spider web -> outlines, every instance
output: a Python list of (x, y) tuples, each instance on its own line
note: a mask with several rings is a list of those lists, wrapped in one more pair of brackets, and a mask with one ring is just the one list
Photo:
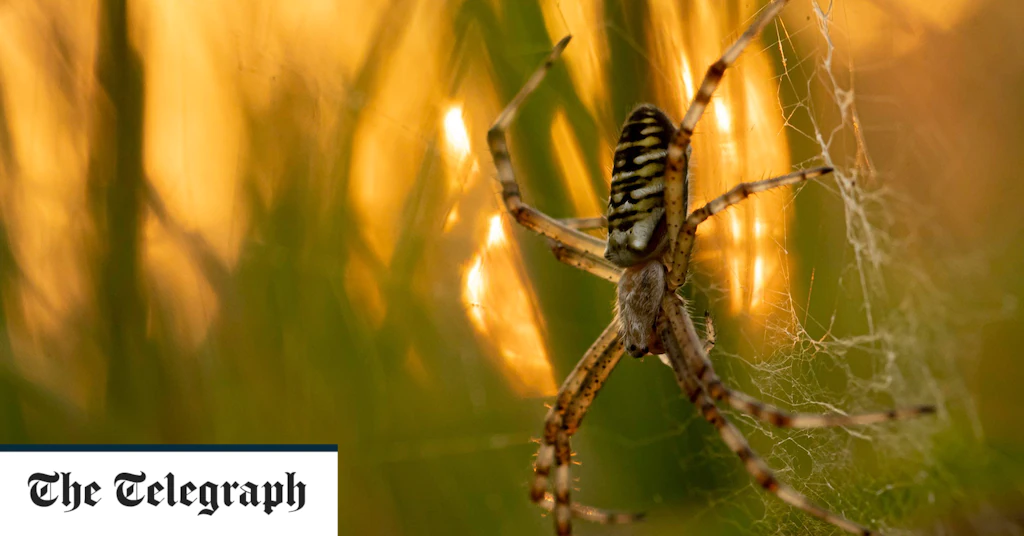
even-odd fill
[[(783, 290), (770, 291), (771, 313), (749, 320), (762, 330), (763, 340), (721, 340), (710, 356), (726, 382), (769, 403), (792, 411), (857, 413), (930, 402), (940, 408), (937, 417), (857, 428), (780, 430), (735, 412), (728, 413), (779, 476), (818, 504), (855, 521), (890, 534), (910, 534), (953, 496), (964, 499), (949, 452), (978, 451), (983, 434), (964, 376), (964, 364), (973, 362), (982, 312), (964, 310), (962, 296), (977, 292), (984, 271), (969, 252), (958, 248), (945, 230), (934, 225), (925, 206), (903, 185), (893, 163), (873, 159), (871, 133), (884, 125), (864, 123), (858, 105), (887, 97), (857, 92), (857, 67), (849, 50), (851, 28), (835, 24), (844, 14), (825, 2), (794, 2), (810, 16), (798, 29), (780, 22), (778, 42), (769, 35), (763, 41), (776, 48), (782, 63), (778, 94), (790, 139), (806, 140), (813, 149), (795, 168), (823, 164), (834, 167), (833, 180), (823, 181), (826, 208), (818, 214), (841, 221), (844, 243), (822, 242), (816, 248), (843, 250), (838, 281), (815, 281), (812, 267), (810, 282), (782, 262)], [(712, 510), (740, 500), (756, 526), (736, 528), (761, 534), (827, 534), (838, 532), (764, 493), (753, 482), (742, 492), (731, 493), (725, 488), (702, 490)], [(699, 272), (714, 263), (695, 262), (690, 292), (695, 308), (727, 309), (729, 289)], [(734, 465), (736, 482), (747, 477), (731, 452), (710, 440), (700, 455)], [(815, 224), (800, 218), (800, 195), (809, 193), (796, 189), (796, 215), (780, 246), (784, 252), (796, 246), (787, 242), (799, 227)], [(941, 532), (941, 522), (927, 521)], [(699, 163), (694, 180), (702, 180)]]
[[(859, 67), (849, 56), (851, 29), (840, 29), (833, 7), (809, 0), (796, 0), (748, 51), (767, 47), (778, 63), (774, 83), (787, 137), (793, 141), (793, 169), (826, 164), (836, 169), (831, 178), (792, 191), (791, 218), (778, 239), (781, 252), (799, 252), (779, 263), (783, 286), (768, 291), (769, 314), (729, 316), (730, 289), (716, 275), (722, 268), (697, 255), (687, 291), (697, 313), (704, 307), (715, 312), (720, 341), (711, 356), (721, 377), (732, 386), (790, 411), (856, 413), (924, 403), (938, 405), (938, 416), (876, 426), (798, 431), (779, 430), (733, 412), (728, 413), (779, 477), (820, 505), (847, 518), (890, 534), (905, 534), (952, 500), (966, 501), (958, 457), (979, 457), (980, 425), (965, 381), (983, 312), (963, 309), (961, 296), (977, 293), (984, 265), (928, 220), (927, 205), (901, 186), (896, 164), (876, 156), (872, 135), (880, 128), (896, 128), (885, 118), (861, 116), (862, 103), (888, 100), (855, 87)], [(424, 62), (418, 53), (389, 71), (397, 82), (371, 100), (355, 93), (337, 97), (346, 106), (367, 112), (367, 124), (384, 132), (352, 136), (374, 151), (362, 171), (366, 213), (360, 221), (383, 238), (405, 231), (412, 237), (397, 244), (396, 258), (432, 259), (424, 272), (444, 275), (426, 286), (410, 268), (407, 286), (429, 296), (418, 310), (439, 309), (442, 331), (462, 360), (453, 365), (438, 341), (424, 335), (403, 360), (413, 372), (405, 385), (402, 372), (382, 368), (371, 383), (388, 424), (374, 424), (371, 456), (395, 488), (380, 494), (396, 504), (393, 517), (420, 520), (404, 526), (407, 533), (427, 533), (447, 522), (434, 512), (495, 512), (487, 524), (521, 522), (551, 528), (525, 500), (528, 441), (541, 427), (537, 400), (518, 391), (513, 398), (530, 408), (523, 425), (509, 417), (507, 405), (469, 325), (459, 327), (459, 267), (480, 265), (515, 247), (493, 201), (489, 156), (478, 141), (505, 101), (484, 89), (489, 82), (519, 88), (550, 43), (568, 32), (578, 36), (568, 54), (586, 56), (586, 34), (637, 35), (625, 28), (563, 19), (545, 35), (531, 35), (505, 20), (500, 38), (465, 30), (467, 47), (489, 46), (491, 71), (481, 74), (479, 57), (467, 52), (466, 72), (421, 74), (424, 79), (442, 78), (463, 107), (451, 116), (458, 124), (465, 109), (469, 130), (464, 182), (443, 193), (435, 192), (442, 166), (393, 156), (423, 153), (425, 162), (438, 155), (433, 131), (444, 91), (411, 98), (407, 76)], [(606, 387), (573, 444), (580, 456), (578, 501), (652, 512), (648, 522), (636, 528), (581, 526), (579, 533), (830, 534), (838, 532), (758, 489), (735, 456), (700, 419), (663, 368), (624, 363)], [(527, 268), (537, 296), (512, 288), (505, 293), (534, 300), (552, 362), (569, 363), (582, 350), (563, 341), (592, 339), (601, 325), (568, 317), (592, 304), (611, 311), (608, 285), (599, 298), (583, 295), (549, 297), (557, 264), (537, 237), (524, 232), (520, 243)], [(543, 132), (538, 111), (563, 104), (564, 71), (556, 67), (524, 108), (513, 127), (512, 151), (526, 201), (555, 216), (592, 216), (585, 188), (551, 200), (553, 167), (540, 174), (529, 150), (543, 151), (549, 143), (517, 144), (516, 132)], [(698, 510), (681, 510), (674, 496), (663, 504), (654, 478), (629, 462), (646, 456), (650, 445), (673, 454), (679, 466), (663, 489), (686, 488)], [(615, 399), (633, 398), (640, 368), (664, 382), (648, 389), (663, 401), (655, 432), (622, 433), (643, 405), (615, 406)], [(445, 196), (453, 196), (458, 220), (441, 210), (447, 239), (417, 235), (418, 223), (430, 222)], [(568, 113), (551, 121), (565, 126), (567, 142), (584, 155), (596, 148), (579, 139), (588, 127)], [(478, 256), (471, 224), (475, 209), (488, 217), (487, 248)], [(384, 199), (403, 188), (373, 188), (384, 175), (414, 184), (414, 195)], [(647, 63), (636, 68), (671, 77), (638, 41), (634, 48)], [(697, 162), (693, 181), (711, 180), (713, 162)], [(496, 310), (499, 300), (472, 297), (472, 311)], [(446, 247), (436, 256), (415, 250), (420, 241)], [(432, 112), (418, 122), (405, 116), (416, 105)], [(727, 45), (751, 21), (747, 18), (715, 47)], [(418, 393), (403, 404), (391, 399), (399, 392)], [(555, 13), (589, 3), (560, 2)], [(409, 298), (398, 292), (395, 310), (405, 309)], [(486, 343), (505, 321), (487, 325)], [(357, 284), (349, 292), (358, 297), (373, 285)], [(562, 170), (562, 177), (590, 175), (586, 170)], [(580, 101), (609, 99), (600, 89)], [(706, 117), (694, 141), (708, 134)], [(698, 239), (698, 254), (714, 245)], [(743, 58), (727, 78), (746, 68)], [(454, 396), (464, 383), (470, 396)], [(624, 456), (605, 455), (620, 446)], [(507, 272), (490, 280), (507, 282)], [(421, 1), (424, 13), (436, 7)]]
[[(720, 341), (711, 356), (722, 379), (734, 387), (790, 411), (861, 413), (930, 402), (940, 408), (936, 416), (881, 425), (839, 429), (779, 430), (732, 411), (727, 413), (779, 477), (818, 504), (842, 516), (893, 536), (927, 525), (943, 529), (933, 518), (954, 500), (973, 512), (986, 507), (964, 492), (963, 475), (985, 463), (980, 424), (965, 380), (978, 345), (978, 329), (988, 312), (964, 309), (964, 296), (980, 294), (985, 264), (930, 221), (927, 203), (901, 182), (901, 168), (886, 151), (877, 151), (878, 131), (903, 131), (884, 115), (861, 113), (865, 103), (899, 104), (886, 95), (858, 88), (860, 66), (852, 59), (851, 38), (861, 28), (836, 23), (845, 16), (829, 3), (795, 0), (746, 54), (767, 48), (777, 61), (774, 82), (795, 169), (828, 164), (836, 169), (830, 178), (792, 191), (786, 210), (792, 217), (778, 236), (782, 285), (767, 290), (768, 314), (728, 315), (732, 290), (721, 281), (722, 267), (700, 255), (715, 243), (700, 239), (687, 292), (696, 313), (705, 308), (715, 312)], [(656, 388), (646, 375), (643, 385), (663, 401), (657, 431), (627, 432), (642, 404), (616, 405), (616, 400), (635, 398), (639, 367), (625, 362), (606, 387), (573, 444), (578, 453), (578, 500), (604, 506), (651, 511), (650, 520), (626, 533), (836, 534), (837, 530), (761, 491), (739, 462), (680, 395), (669, 374), (658, 366)], [(567, 87), (561, 67), (556, 67), (521, 111), (512, 130), (512, 153), (526, 201), (555, 216), (593, 216), (586, 198), (601, 188), (577, 191), (570, 178), (594, 175), (584, 165), (560, 170), (569, 191), (559, 200), (549, 178), (560, 171), (531, 162), (531, 152), (553, 151), (544, 140), (530, 147), (516, 132), (538, 133), (551, 126), (538, 120), (539, 110), (563, 107)], [(588, 2), (547, 2), (557, 7), (547, 18), (548, 34), (520, 40), (514, 25), (492, 45), (492, 77), (518, 90), (548, 46), (567, 32), (577, 36), (567, 55), (585, 56), (593, 51), (587, 35), (614, 35), (629, 42), (645, 64), (634, 67), (666, 80), (673, 77), (628, 27), (574, 20), (569, 12)], [(581, 294), (552, 297), (551, 275), (559, 269), (537, 237), (523, 232), (520, 245), (537, 294), (535, 300), (552, 362), (570, 362), (582, 349), (565, 343), (565, 339), (592, 339), (600, 325), (574, 317), (589, 304), (607, 307), (608, 287), (600, 299)], [(446, 430), (420, 443), (392, 448), (382, 458), (402, 462), (442, 459), (445, 473), (464, 463), (461, 455), (485, 454), (487, 472), (494, 471), (494, 451), (527, 443), (516, 432), (462, 436)], [(486, 503), (504, 521), (536, 514), (523, 500), (528, 473), (518, 450), (508, 457), (508, 474), (487, 483), (487, 494), (504, 481), (520, 484), (509, 495), (519, 510), (503, 511), (498, 500)], [(570, 147), (582, 154), (611, 149), (581, 140), (588, 127), (569, 112), (554, 117), (557, 151)], [(477, 140), (507, 99), (479, 104), (490, 97), (476, 85), (466, 84), (466, 115), (475, 115)], [(657, 479), (635, 462), (656, 451), (674, 455), (677, 466), (660, 489), (668, 494), (685, 487), (690, 500), (660, 496)], [(414, 503), (428, 510), (435, 499), (447, 506), (466, 502), (465, 484), (481, 480), (470, 468), (430, 498), (417, 493)], [(501, 398), (480, 387), (483, 368), (469, 358), (461, 371), (473, 391), (469, 406), (485, 415)], [(469, 222), (469, 205), (487, 206), (490, 185), (461, 193), (460, 216)], [(698, 159), (692, 181), (712, 181), (715, 163)], [(600, 85), (578, 97), (588, 105), (610, 98), (607, 89)], [(751, 21), (747, 18), (715, 45), (720, 52)], [(498, 300), (473, 297), (473, 311), (495, 310)], [(707, 116), (698, 127), (695, 145), (708, 140)], [(483, 178), (492, 172), (485, 151), (478, 148)], [(566, 57), (566, 67), (576, 81), (582, 72)], [(537, 416), (524, 424), (535, 437), (540, 421)], [(750, 67), (742, 57), (727, 79)], [(603, 534), (603, 527), (584, 526), (580, 533)], [(612, 122), (596, 113), (597, 131)], [(444, 255), (443, 270), (450, 270), (452, 255)], [(898, 69), (898, 58), (881, 68)], [(895, 146), (912, 143), (896, 135)], [(457, 339), (473, 340), (468, 331)]]
[[(339, 444), (341, 532), (364, 534), (534, 534), (552, 528), (526, 499), (530, 456), (544, 411), (536, 393), (554, 386), (611, 316), (611, 286), (556, 263), (539, 237), (513, 228), (495, 201), (485, 130), (555, 41), (569, 31), (575, 42), (516, 118), (511, 145), (525, 200), (554, 216), (592, 216), (600, 211), (603, 182), (558, 184), (553, 178), (596, 177), (626, 109), (590, 113), (598, 102), (633, 100), (613, 92), (653, 76), (677, 86), (679, 79), (642, 40), (652, 23), (680, 22), (679, 35), (710, 31), (688, 16), (648, 20), (635, 13), (659, 4), (734, 19), (712, 45), (719, 54), (767, 0), (602, 0), (474, 1), (395, 0), (386, 2), (138, 3), (142, 32), (130, 38), (147, 65), (146, 88), (158, 90), (144, 138), (160, 140), (145, 204), (94, 210), (90, 158), (83, 146), (95, 112), (115, 112), (93, 81), (95, 42), (95, 8), (77, 14), (39, 2), (4, 10), (4, 24), (22, 21), (1, 71), (8, 77), (35, 65), (6, 86), (0, 165), (19, 209), (3, 216), (13, 239), (4, 248), (7, 283), (25, 287), (7, 303), (9, 370), (2, 371), (17, 442), (92, 441), (124, 432), (151, 441), (295, 441)], [(997, 511), (969, 490), (973, 473), (995, 470), (969, 390), (982, 324), (1013, 313), (1013, 301), (986, 309), (988, 261), (941, 226), (907, 170), (915, 165), (915, 129), (885, 113), (903, 104), (885, 91), (885, 73), (897, 72), (914, 47), (900, 46), (886, 59), (854, 60), (855, 41), (869, 33), (884, 42), (893, 28), (851, 23), (846, 9), (865, 5), (903, 24), (917, 5), (953, 6), (956, 1), (841, 2), (794, 0), (725, 77), (735, 81), (766, 48), (774, 63), (769, 74), (792, 157), (785, 170), (828, 164), (837, 169), (830, 178), (788, 192), (779, 242), (781, 285), (767, 289), (767, 314), (729, 314), (733, 294), (719, 259), (696, 256), (687, 291), (695, 313), (714, 311), (720, 339), (711, 357), (727, 384), (788, 410), (861, 412), (920, 403), (937, 404), (938, 415), (907, 422), (845, 429), (782, 430), (727, 412), (781, 479), (836, 513), (892, 535), (927, 526), (935, 533), (962, 534), (941, 518), (952, 504), (969, 513)], [(580, 534), (831, 534), (837, 531), (762, 492), (658, 364), (625, 361), (605, 388), (573, 443), (580, 459), (578, 500), (601, 506), (650, 511), (648, 523), (634, 527), (579, 527)], [(132, 323), (131, 336), (159, 348), (159, 360), (139, 369), (106, 335), (126, 330), (96, 302), (119, 293), (96, 263), (110, 214), (142, 214), (160, 231), (135, 230), (149, 253), (124, 239), (110, 261), (145, 256), (148, 318)], [(639, 56), (596, 63), (614, 72), (578, 70), (578, 59), (608, 53), (585, 43), (592, 34), (626, 43)], [(490, 361), (497, 332), (526, 345)], [(462, 291), (475, 275), (494, 300), (472, 295), (468, 312)], [(589, 164), (559, 170), (553, 163), (568, 148)], [(622, 17), (622, 25), (573, 17), (586, 9)], [(709, 183), (718, 177), (707, 157), (695, 169), (694, 181)], [(528, 362), (518, 390), (506, 364)], [(694, 144), (712, 145), (708, 112)], [(130, 395), (102, 406), (115, 381)], [(580, 74), (596, 82), (573, 96)], [(106, 147), (113, 132), (95, 134), (95, 147)], [(51, 154), (78, 155), (57, 169)], [(495, 313), (493, 322), (473, 323), (473, 313)], [(701, 238), (697, 254), (713, 251), (716, 242)], [(60, 111), (93, 110), (71, 121)], [(63, 215), (90, 214), (81, 226)], [(502, 318), (501, 301), (519, 314)]]
[[(861, 72), (852, 49), (859, 26), (849, 19), (845, 3), (797, 2), (749, 48), (768, 47), (781, 63), (776, 81), (786, 134), (793, 141), (794, 169), (825, 165), (835, 168), (831, 178), (795, 191), (786, 211), (796, 213), (778, 239), (781, 253), (798, 251), (806, 257), (778, 263), (783, 285), (766, 290), (769, 313), (718, 317), (719, 343), (710, 356), (726, 383), (788, 411), (860, 413), (927, 403), (938, 406), (938, 415), (875, 426), (783, 431), (731, 410), (728, 414), (779, 477), (828, 510), (887, 534), (910, 534), (924, 525), (942, 532), (941, 510), (955, 500), (968, 512), (992, 510), (983, 500), (963, 493), (964, 456), (980, 467), (986, 463), (981, 425), (966, 382), (978, 347), (980, 325), (994, 313), (964, 308), (964, 297), (981, 295), (985, 269), (976, 251), (964, 250), (934, 219), (894, 156), (913, 143), (912, 132), (877, 110), (900, 105), (876, 86), (867, 92), (856, 87)], [(734, 526), (738, 533), (777, 534), (831, 534), (839, 531), (762, 492), (713, 432), (700, 435), (701, 447), (680, 440), (691, 435), (698, 417), (680, 418), (688, 409), (672, 402), (674, 386), (665, 391), (665, 422), (679, 426), (681, 432), (629, 439), (637, 455), (650, 443), (672, 442), (682, 468), (709, 464), (725, 474), (694, 490), (708, 508), (679, 515), (663, 527), (654, 519), (653, 533), (706, 519), (708, 527)], [(698, 240), (688, 293), (694, 310), (728, 311), (733, 292), (718, 276), (729, 271), (722, 256), (710, 261), (699, 253), (716, 244)], [(690, 181), (707, 181), (715, 163), (697, 160)], [(898, 68), (899, 57), (872, 66), (865, 79)], [(657, 59), (640, 52), (657, 78), (671, 78)], [(894, 148), (875, 158), (877, 143), (896, 131)], [(736, 508), (755, 524), (727, 520)], [(625, 29), (607, 25), (589, 31), (628, 34)], [(710, 119), (705, 115), (694, 142), (698, 145)], [(564, 26), (578, 34), (570, 15)], [(826, 232), (812, 232), (817, 219)], [(584, 475), (583, 489), (595, 482)], [(562, 2), (562, 15), (574, 7)], [(721, 44), (729, 43), (749, 21)]]

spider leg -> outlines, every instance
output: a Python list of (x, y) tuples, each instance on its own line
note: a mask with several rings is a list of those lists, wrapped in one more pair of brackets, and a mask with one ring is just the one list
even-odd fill
[(562, 426), (565, 410), (579, 391), (590, 372), (601, 356), (621, 345), (618, 340), (617, 326), (613, 321), (594, 342), (563, 382), (557, 394), (555, 403), (550, 407), (544, 422), (544, 431), (534, 468), (535, 475), (530, 493), (531, 501), (536, 502), (541, 501), (548, 486), (548, 480), (555, 455), (555, 443), (557, 432)]
[(597, 217), (573, 218), (566, 218), (561, 220), (562, 224), (573, 229), (583, 231), (595, 229), (607, 229), (608, 223), (606, 216), (595, 216)]
[(774, 406), (762, 402), (744, 393), (725, 388), (720, 382), (707, 384), (707, 389), (716, 400), (724, 401), (737, 410), (750, 415), (760, 420), (782, 428), (813, 428), (864, 425), (909, 419), (936, 413), (936, 408), (932, 405), (923, 405), (892, 409), (883, 411), (849, 415), (838, 413), (815, 414), (811, 413), (791, 413)]
[[(727, 68), (731, 66), (750, 42), (785, 6), (788, 0), (776, 0), (771, 3), (707, 71), (679, 127), (673, 136), (668, 146), (664, 179), (667, 228), (670, 241), (670, 253), (675, 259), (680, 248), (677, 244), (677, 238), (683, 227), (683, 223), (686, 216), (686, 201), (685, 182), (687, 167), (687, 152), (695, 127), (707, 107)], [(675, 277), (679, 281), (673, 288), (677, 288), (685, 278), (685, 272)], [(673, 264), (672, 274), (679, 272)]]
[(701, 351), (696, 348), (689, 348), (688, 340), (698, 340), (693, 322), (683, 309), (681, 296), (678, 307), (673, 307), (668, 313), (668, 320), (676, 332), (692, 334), (692, 339), (683, 339), (684, 353), (688, 365), (709, 395), (715, 400), (725, 402), (735, 409), (775, 426), (783, 428), (812, 428), (863, 425), (908, 419), (935, 413), (936, 409), (933, 405), (921, 405), (860, 414), (849, 415), (838, 413), (815, 414), (811, 413), (791, 413), (761, 401), (740, 391), (733, 390), (725, 386), (715, 372), (707, 353), (710, 346), (714, 345), (714, 329), (710, 321), (710, 316), (706, 313), (708, 337)]
[(696, 333), (690, 330), (678, 334), (668, 317), (668, 311), (679, 308), (678, 302), (664, 301), (662, 310), (667, 313), (659, 319), (658, 330), (678, 382), (689, 398), (699, 409), (704, 419), (714, 426), (725, 444), (744, 462), (745, 468), (763, 489), (787, 503), (848, 532), (865, 536), (879, 536), (879, 534), (816, 505), (805, 496), (777, 479), (772, 471), (751, 448), (743, 435), (716, 407), (713, 400), (704, 389), (688, 366), (686, 353), (692, 353), (694, 348), (698, 348)]
[[(595, 508), (575, 502), (571, 504), (571, 514), (573, 518), (595, 523), (610, 525), (632, 523), (642, 518), (642, 514), (623, 512), (619, 512)], [(537, 505), (548, 511), (555, 511), (555, 502), (554, 495), (550, 493), (545, 493), (544, 497)]]
[[(610, 262), (601, 255), (595, 255), (589, 252), (576, 249), (554, 240), (549, 240), (549, 246), (555, 256), (559, 261), (615, 283), (619, 280), (622, 270)], [(559, 220), (561, 224), (574, 230), (583, 231), (598, 229), (606, 229), (608, 224), (606, 216), (595, 216), (597, 217), (566, 218)]]
[(684, 283), (688, 267), (690, 251), (693, 246), (697, 227), (710, 217), (744, 200), (751, 195), (773, 189), (804, 182), (831, 173), (832, 167), (818, 167), (760, 181), (741, 183), (735, 186), (724, 194), (712, 200), (705, 205), (695, 210), (687, 216), (677, 237), (675, 252), (667, 280), (670, 289), (676, 289)]
[[(705, 337), (703, 345), (703, 349), (705, 354), (709, 355), (716, 343), (716, 333), (710, 312), (705, 311), (704, 317), (705, 319)], [(668, 357), (665, 353), (659, 353), (658, 356), (660, 361), (669, 367), (673, 367)], [(676, 296), (682, 301), (684, 299), (680, 296)]]
[[(615, 345), (598, 359), (579, 391), (565, 409), (562, 419), (562, 425), (556, 436), (555, 455), (556, 463), (553, 487), (556, 512), (556, 529), (559, 536), (571, 534), (571, 525), (569, 517), (564, 512), (564, 508), (574, 503), (570, 502), (571, 484), (570, 472), (571, 454), (570, 437), (575, 434), (594, 400), (623, 355), (622, 343), (617, 340)], [(605, 523), (627, 523), (641, 519), (644, 514), (618, 514), (589, 508), (592, 518), (600, 516)], [(558, 509), (561, 505), (563, 512), (560, 516)]]
[(559, 41), (543, 63), (533, 74), (501, 113), (488, 131), (488, 145), (498, 173), (497, 177), (502, 189), (502, 199), (506, 209), (522, 226), (574, 249), (602, 257), (605, 245), (603, 241), (566, 225), (523, 202), (521, 196), (508, 149), (506, 132), (523, 101), (537, 88), (547, 72), (560, 55), (569, 42), (570, 35)]
[[(571, 535), (571, 518), (575, 517), (606, 524), (618, 524), (631, 522), (643, 517), (639, 514), (613, 512), (571, 502), (571, 481), (570, 477), (571, 451), (569, 439), (577, 430), (581, 421), (606, 380), (621, 358), (623, 346), (619, 340), (617, 322), (613, 321), (596, 340), (563, 383), (553, 405), (546, 416), (543, 436), (535, 465), (535, 474), (530, 493), (531, 500), (542, 507), (554, 511), (556, 528), (558, 535)], [(545, 491), (554, 465), (553, 497)]]
[(548, 243), (557, 260), (581, 270), (585, 271), (614, 283), (618, 282), (622, 272), (622, 270), (609, 262), (602, 257), (595, 256), (588, 253), (577, 250), (558, 242), (552, 240)]
[(704, 315), (705, 321), (705, 337), (703, 347), (705, 355), (709, 355), (716, 343), (716, 333), (712, 318), (709, 312), (707, 310)]

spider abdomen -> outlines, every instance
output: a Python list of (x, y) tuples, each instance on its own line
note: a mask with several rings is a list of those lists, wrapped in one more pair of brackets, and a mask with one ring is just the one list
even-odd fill
[(645, 103), (637, 107), (631, 112), (623, 126), (614, 156), (614, 163), (607, 217), (608, 223), (608, 237), (605, 257), (620, 267), (634, 266), (659, 255), (667, 242), (665, 228), (664, 179), (668, 144), (675, 130), (673, 123), (661, 109)]

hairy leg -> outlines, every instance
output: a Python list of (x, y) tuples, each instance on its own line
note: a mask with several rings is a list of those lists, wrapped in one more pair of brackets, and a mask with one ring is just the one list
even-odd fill
[[(554, 512), (557, 534), (562, 535), (571, 534), (571, 519), (575, 517), (606, 524), (628, 523), (640, 519), (643, 515), (608, 511), (571, 502), (571, 453), (570, 438), (575, 433), (593, 401), (622, 356), (622, 346), (618, 338), (617, 321), (613, 321), (596, 340), (564, 382), (545, 420), (544, 432), (535, 465), (535, 474), (530, 493), (531, 501)], [(554, 465), (553, 496), (545, 493), (551, 474)]]
[[(575, 502), (570, 504), (571, 517), (593, 523), (609, 525), (627, 524), (635, 522), (643, 518), (643, 514), (628, 512), (620, 512), (597, 508)], [(537, 505), (550, 512), (555, 512), (555, 499), (553, 494), (549, 493), (545, 493), (544, 497)]]
[(751, 195), (773, 189), (804, 182), (830, 173), (833, 168), (819, 167), (759, 181), (738, 184), (724, 194), (712, 200), (705, 205), (693, 211), (684, 221), (676, 240), (676, 247), (668, 280), (669, 288), (674, 289), (684, 284), (689, 262), (690, 251), (693, 247), (697, 226), (717, 213), (744, 200)]
[(735, 409), (778, 427), (789, 428), (808, 428), (861, 425), (908, 419), (935, 412), (935, 407), (930, 405), (922, 405), (861, 414), (848, 415), (837, 413), (816, 414), (812, 413), (791, 413), (760, 401), (749, 395), (726, 387), (715, 372), (707, 352), (709, 345), (713, 346), (714, 330), (710, 320), (710, 316), (706, 314), (709, 337), (704, 343), (700, 345), (692, 320), (685, 311), (682, 299), (677, 296), (678, 306), (669, 308), (666, 316), (675, 332), (688, 334), (681, 341), (684, 357), (687, 361), (687, 365), (709, 395), (715, 400), (725, 402)]
[(537, 88), (547, 72), (568, 44), (570, 37), (568, 36), (557, 43), (542, 65), (537, 69), (502, 112), (488, 131), (488, 144), (497, 172), (497, 178), (502, 189), (501, 194), (506, 210), (515, 218), (518, 223), (531, 230), (574, 249), (602, 257), (604, 248), (603, 241), (572, 228), (528, 205), (522, 201), (508, 148), (506, 133), (518, 109), (526, 98)]
[(618, 282), (621, 276), (622, 270), (609, 262), (602, 257), (595, 256), (588, 253), (577, 250), (555, 241), (549, 241), (549, 245), (556, 259), (564, 263), (597, 276), (614, 283)]
[(582, 231), (597, 229), (606, 229), (608, 225), (607, 217), (603, 216), (598, 216), (594, 217), (574, 218), (567, 218), (560, 220), (563, 224), (570, 228)]
[[(664, 178), (667, 228), (670, 241), (670, 257), (675, 259), (675, 254), (680, 248), (677, 243), (686, 215), (686, 194), (687, 152), (695, 127), (707, 107), (727, 68), (733, 65), (742, 52), (770, 21), (776, 17), (785, 6), (788, 0), (775, 0), (758, 15), (756, 19), (707, 71), (684, 117), (670, 142), (667, 150), (666, 169)], [(673, 289), (681, 285), (685, 277), (685, 271), (677, 278), (679, 282)], [(672, 271), (677, 272), (677, 267), (673, 264)]]
[[(681, 304), (675, 301), (665, 300), (663, 309), (665, 313), (659, 323), (658, 329), (678, 383), (690, 399), (698, 408), (705, 420), (712, 424), (728, 448), (740, 458), (748, 472), (763, 489), (787, 503), (846, 531), (864, 536), (878, 535), (879, 534), (833, 513), (815, 504), (802, 494), (777, 479), (773, 472), (750, 447), (746, 439), (715, 406), (713, 400), (704, 389), (688, 365), (688, 360), (684, 355), (687, 347), (700, 347), (695, 333), (678, 332), (667, 318), (669, 309), (681, 309)], [(691, 338), (689, 344), (682, 342)]]

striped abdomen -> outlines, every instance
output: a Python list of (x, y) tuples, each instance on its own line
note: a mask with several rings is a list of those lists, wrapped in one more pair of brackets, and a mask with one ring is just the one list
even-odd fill
[(625, 122), (616, 148), (607, 217), (608, 223), (608, 238), (605, 258), (621, 267), (633, 266), (661, 254), (668, 243), (665, 228), (664, 182), (663, 177), (666, 165), (666, 151), (675, 128), (670, 119), (656, 106), (645, 104), (634, 109)]

